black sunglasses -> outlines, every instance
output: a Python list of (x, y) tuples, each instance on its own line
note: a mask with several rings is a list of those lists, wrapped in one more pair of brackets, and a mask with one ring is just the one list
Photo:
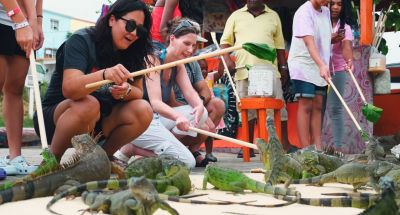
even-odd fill
[(139, 38), (143, 38), (146, 37), (147, 33), (148, 32), (146, 28), (143, 27), (143, 25), (137, 25), (135, 20), (128, 20), (122, 17), (118, 18), (126, 22), (125, 29), (126, 31), (130, 33), (136, 30), (136, 34)]

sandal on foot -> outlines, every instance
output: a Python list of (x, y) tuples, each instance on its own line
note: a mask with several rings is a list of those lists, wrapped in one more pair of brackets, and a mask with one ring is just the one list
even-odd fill
[(206, 159), (211, 162), (217, 162), (218, 160), (211, 152), (210, 154), (206, 154), (205, 159)]
[(208, 164), (208, 159), (204, 158), (199, 162), (197, 161), (197, 157), (202, 156), (200, 152), (198, 151), (194, 151), (196, 152), (192, 152), (193, 155), (196, 161), (196, 167), (206, 167)]

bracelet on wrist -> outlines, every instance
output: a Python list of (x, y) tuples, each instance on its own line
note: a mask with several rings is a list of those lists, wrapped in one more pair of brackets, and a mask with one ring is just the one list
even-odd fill
[(283, 65), (279, 67), (281, 69), (288, 70), (288, 66), (284, 65)]
[(18, 14), (21, 10), (19, 7), (16, 8), (7, 12), (7, 16), (10, 17), (11, 17)]
[(14, 23), (12, 27), (14, 31), (15, 30), (16, 30), (27, 27), (28, 25), (29, 27), (29, 22), (27, 20), (23, 20), (25, 21), (18, 23)]
[(105, 75), (105, 73), (107, 69), (106, 67), (103, 71), (102, 76), (103, 80), (106, 80)]

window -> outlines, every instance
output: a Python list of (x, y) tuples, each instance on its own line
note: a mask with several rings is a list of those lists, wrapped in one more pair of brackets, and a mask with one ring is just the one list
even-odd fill
[(59, 29), (59, 21), (54, 19), (50, 19), (50, 26), (51, 30), (53, 30), (58, 31)]
[(55, 58), (56, 56), (57, 49), (49, 48), (45, 48), (44, 51), (44, 58)]

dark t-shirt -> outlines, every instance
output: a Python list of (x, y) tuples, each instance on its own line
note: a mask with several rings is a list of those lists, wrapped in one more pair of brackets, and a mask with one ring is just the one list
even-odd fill
[(203, 21), (203, 7), (204, 3), (203, 0), (180, 0), (179, 3), (179, 8), (181, 12), (183, 17), (186, 17), (192, 19), (201, 25), (202, 25)]
[(65, 42), (61, 45), (57, 51), (56, 56), (56, 68), (53, 74), (47, 91), (44, 97), (42, 102), (43, 106), (51, 106), (57, 104), (66, 99), (62, 93), (62, 88), (63, 76), (65, 69), (77, 69), (87, 74), (96, 71), (97, 62), (96, 57), (95, 47), (95, 43), (90, 35), (91, 28), (79, 30), (75, 33)]
[[(204, 80), (204, 78), (203, 78), (200, 66), (197, 61), (195, 62), (193, 62), (185, 64), (185, 68), (187, 72), (188, 76), (192, 86), (193, 86), (200, 81)], [(184, 104), (188, 104), (188, 103), (185, 99), (182, 92), (177, 84), (175, 82), (174, 87), (174, 91), (176, 100)]]

